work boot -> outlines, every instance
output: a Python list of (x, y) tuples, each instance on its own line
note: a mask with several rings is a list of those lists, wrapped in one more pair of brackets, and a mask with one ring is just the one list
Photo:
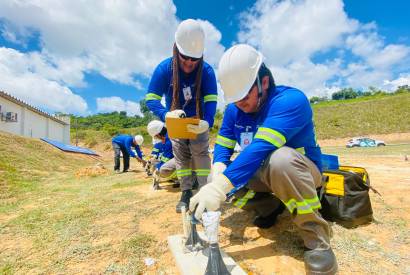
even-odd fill
[(259, 228), (266, 229), (272, 227), (276, 222), (278, 216), (284, 212), (285, 206), (282, 202), (272, 213), (266, 216), (256, 216), (253, 222), (253, 224)]
[(338, 268), (336, 258), (331, 248), (327, 250), (321, 250), (317, 249), (305, 251), (304, 256), (305, 268), (306, 274), (311, 275), (331, 275), (336, 274)]
[(192, 190), (197, 190), (199, 186), (199, 184), (196, 176), (195, 175), (192, 186)]
[(192, 196), (192, 190), (189, 189), (187, 190), (182, 191), (181, 198), (176, 207), (176, 211), (177, 213), (181, 213), (181, 210), (184, 205), (185, 209), (188, 209), (189, 205), (190, 199)]
[(180, 186), (180, 182), (177, 180), (175, 180), (172, 185), (173, 188), (179, 188)]

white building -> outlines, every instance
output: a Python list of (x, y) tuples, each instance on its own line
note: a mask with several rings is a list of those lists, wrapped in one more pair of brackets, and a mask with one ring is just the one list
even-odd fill
[(0, 130), (3, 131), (18, 135), (35, 138), (47, 138), (68, 144), (70, 144), (70, 116), (53, 116), (38, 109), (0, 90)]

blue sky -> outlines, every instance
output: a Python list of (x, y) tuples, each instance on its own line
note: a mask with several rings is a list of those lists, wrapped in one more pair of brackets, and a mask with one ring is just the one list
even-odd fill
[[(216, 72), (219, 59), (225, 50), (236, 43), (248, 43), (259, 49), (263, 53), (266, 63), (272, 71), (277, 83), (297, 87), (309, 95), (327, 96), (343, 87), (366, 89), (371, 86), (393, 92), (399, 85), (410, 85), (410, 21), (405, 17), (410, 7), (410, 1), (400, 0), (387, 1), (353, 0), (311, 0), (279, 1), (269, 0), (217, 1), (157, 0), (153, 1), (129, 0), (72, 1), (68, 0), (17, 1), (5, 0), (0, 2), (0, 89), (50, 113), (59, 112), (86, 115), (100, 112), (125, 111), (130, 115), (140, 114), (139, 101), (143, 98), (152, 72), (157, 64), (171, 54), (175, 29), (180, 21), (189, 18), (198, 19), (205, 30), (206, 38), (205, 60), (213, 66)], [(220, 106), (223, 106), (222, 91), (220, 91)]]

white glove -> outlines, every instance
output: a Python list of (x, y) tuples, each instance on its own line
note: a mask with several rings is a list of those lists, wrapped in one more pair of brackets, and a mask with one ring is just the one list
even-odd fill
[(182, 110), (178, 109), (176, 110), (174, 110), (166, 113), (165, 117), (176, 118), (182, 118), (186, 117), (186, 113)]
[(224, 163), (221, 162), (217, 162), (213, 164), (210, 175), (211, 175), (210, 181), (209, 179), (208, 181), (210, 182), (218, 176), (218, 175), (223, 173), (227, 167)]
[(197, 134), (201, 134), (208, 130), (209, 129), (209, 125), (207, 121), (203, 120), (200, 120), (198, 125), (190, 124), (187, 125), (187, 131), (193, 133)]
[(209, 183), (202, 187), (197, 194), (190, 199), (189, 208), (191, 212), (195, 212), (195, 218), (200, 220), (205, 209), (209, 211), (214, 211), (218, 209), (222, 201), (226, 200), (226, 195), (233, 187), (229, 180), (228, 180), (224, 174), (220, 174)]

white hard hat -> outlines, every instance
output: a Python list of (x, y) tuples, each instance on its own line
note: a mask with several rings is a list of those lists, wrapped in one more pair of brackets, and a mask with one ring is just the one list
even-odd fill
[(175, 35), (175, 42), (178, 49), (181, 54), (194, 58), (198, 58), (202, 57), (204, 49), (204, 43), (205, 35), (204, 31), (198, 21), (192, 19), (188, 19), (181, 22), (177, 28)]
[(135, 143), (140, 146), (141, 145), (142, 145), (144, 140), (142, 135), (136, 135), (134, 138)]
[(223, 55), (219, 63), (218, 74), (222, 89), (224, 93), (224, 98), (226, 103), (232, 103), (241, 100), (246, 96), (256, 79), (260, 67), (263, 61), (263, 57), (261, 53), (249, 45), (243, 44), (238, 44), (227, 50)]
[(164, 123), (162, 121), (156, 120), (152, 120), (154, 121), (149, 122), (147, 126), (147, 130), (150, 136), (154, 137), (159, 134), (162, 130), (164, 126)]

